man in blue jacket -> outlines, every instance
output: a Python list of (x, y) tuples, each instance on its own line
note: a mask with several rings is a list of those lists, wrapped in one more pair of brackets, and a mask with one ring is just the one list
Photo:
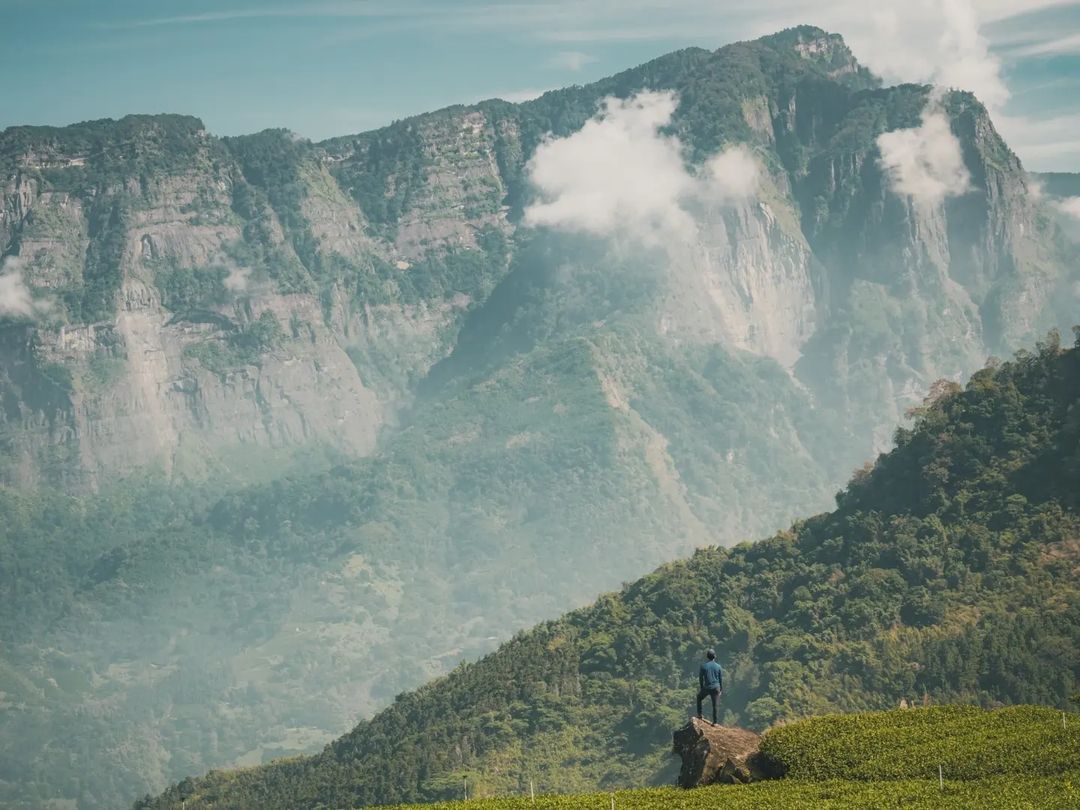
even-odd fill
[(707, 696), (711, 697), (712, 709), (712, 724), (717, 725), (717, 708), (718, 698), (722, 695), (723, 683), (723, 670), (719, 663), (715, 660), (716, 656), (714, 649), (708, 649), (706, 655), (707, 661), (702, 664), (699, 670), (699, 691), (697, 697), (697, 718), (702, 720), (702, 700)]

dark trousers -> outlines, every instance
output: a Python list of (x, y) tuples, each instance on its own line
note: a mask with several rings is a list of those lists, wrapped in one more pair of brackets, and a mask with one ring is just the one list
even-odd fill
[(718, 700), (721, 690), (718, 688), (701, 688), (697, 696), (697, 714), (698, 718), (702, 718), (702, 704), (705, 697), (707, 696), (711, 698), (712, 710), (712, 721), (714, 725), (718, 722), (717, 717), (717, 710)]

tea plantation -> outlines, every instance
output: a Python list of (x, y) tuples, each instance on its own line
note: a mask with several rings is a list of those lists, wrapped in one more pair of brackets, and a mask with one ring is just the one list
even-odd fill
[(799, 780), (876, 780), (937, 779), (939, 765), (947, 779), (972, 780), (1006, 774), (1052, 776), (1080, 768), (1080, 716), (1067, 714), (1063, 728), (1062, 711), (1032, 706), (1016, 706), (988, 711), (973, 706), (955, 705), (930, 708), (816, 717), (770, 730), (764, 737), (761, 750), (780, 774)]
[(685, 790), (674, 788), (646, 789), (597, 794), (561, 796), (538, 796), (534, 802), (528, 797), (487, 799), (419, 805), (401, 805), (387, 810), (609, 810), (613, 799), (616, 810), (695, 810), (720, 807), (733, 810), (756, 808), (994, 808), (998, 810), (1018, 810), (1022, 808), (1075, 808), (1080, 805), (1080, 770), (1053, 777), (1002, 777), (962, 782), (946, 781), (942, 789), (937, 781), (913, 780), (874, 783), (836, 780), (824, 782), (785, 780), (744, 785), (727, 785)]
[[(627, 810), (784, 807), (938, 808), (943, 807), (1048, 808), (1080, 808), (1080, 716), (1040, 707), (1018, 706), (989, 711), (972, 706), (950, 706), (817, 717), (771, 729), (763, 739), (762, 752), (771, 767), (786, 778), (745, 785), (724, 785), (686, 790), (666, 788), (575, 795), (489, 798), (429, 805), (398, 805), (396, 809), (463, 810), (594, 810)], [(939, 783), (939, 765), (946, 779)]]

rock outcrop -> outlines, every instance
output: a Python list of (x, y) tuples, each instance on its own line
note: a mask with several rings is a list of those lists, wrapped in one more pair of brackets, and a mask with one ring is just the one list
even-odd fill
[(745, 783), (766, 778), (767, 774), (759, 759), (760, 736), (750, 730), (714, 724), (695, 718), (673, 734), (673, 751), (681, 756), (682, 764), (677, 785), (686, 788), (715, 784)]

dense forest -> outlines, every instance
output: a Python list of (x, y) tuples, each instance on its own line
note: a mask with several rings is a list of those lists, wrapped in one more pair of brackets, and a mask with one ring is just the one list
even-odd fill
[(672, 772), (667, 753), (671, 730), (686, 720), (696, 663), (704, 647), (715, 644), (727, 670), (723, 721), (761, 729), (782, 720), (826, 713), (888, 708), (905, 699), (917, 702), (1069, 706), (1080, 678), (1080, 603), (1076, 574), (1080, 559), (1080, 328), (1075, 348), (1065, 349), (1054, 332), (1032, 352), (978, 371), (965, 387), (941, 382), (918, 412), (913, 427), (897, 430), (895, 449), (854, 475), (832, 512), (801, 521), (765, 541), (699, 551), (577, 611), (519, 635), (486, 658), (396, 699), (393, 705), (329, 746), (319, 755), (182, 782), (139, 808), (193, 806), (282, 808), (359, 805), (452, 798), (465, 777), (482, 793), (521, 792), (531, 779), (548, 793), (667, 783)]

